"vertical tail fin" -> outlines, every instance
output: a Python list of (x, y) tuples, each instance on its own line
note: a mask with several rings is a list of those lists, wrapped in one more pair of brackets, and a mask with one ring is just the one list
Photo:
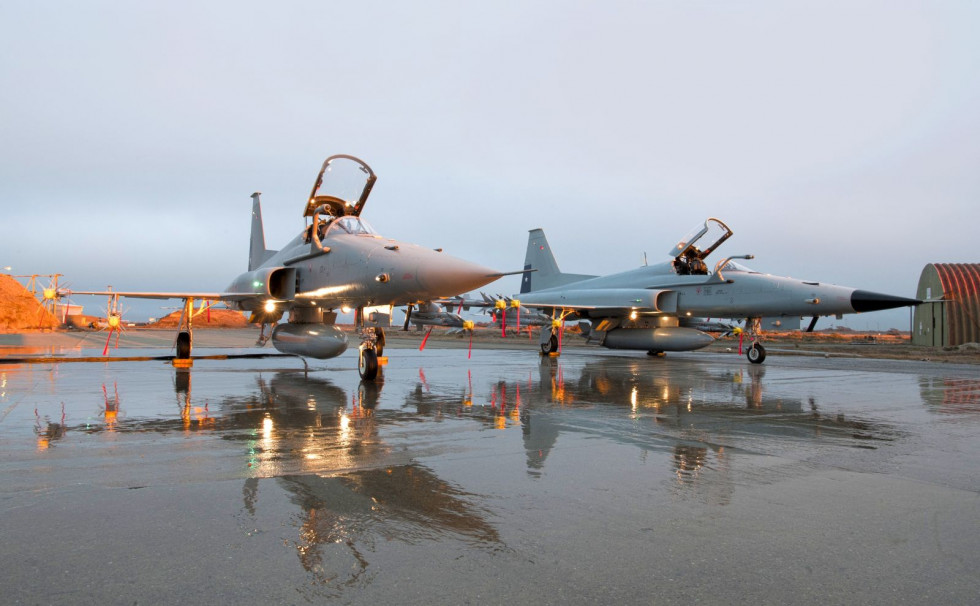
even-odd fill
[(264, 231), (261, 211), (260, 196), (261, 192), (256, 192), (251, 195), (253, 201), (248, 271), (252, 271), (260, 266), (278, 251), (270, 250), (265, 248)]
[(591, 275), (586, 275), (562, 273), (559, 269), (556, 260), (545, 235), (543, 229), (537, 228), (529, 231), (529, 235), (520, 292), (525, 293), (568, 284), (595, 277)]

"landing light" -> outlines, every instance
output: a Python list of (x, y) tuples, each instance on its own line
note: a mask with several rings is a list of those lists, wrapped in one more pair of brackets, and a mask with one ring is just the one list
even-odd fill
[(275, 311), (275, 302), (271, 300), (268, 300), (264, 305), (264, 309), (267, 313), (271, 313)]
[(345, 305), (346, 306), (341, 306), (341, 312), (345, 314), (352, 312), (350, 307)]
[(638, 316), (638, 315), (637, 311), (633, 310), (629, 315), (630, 320), (636, 320)]

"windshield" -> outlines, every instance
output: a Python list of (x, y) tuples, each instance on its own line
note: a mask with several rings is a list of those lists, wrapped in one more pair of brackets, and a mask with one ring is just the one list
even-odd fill
[(375, 236), (380, 235), (367, 222), (357, 217), (347, 216), (336, 219), (332, 224), (332, 229), (354, 235), (368, 235)]
[(754, 273), (754, 270), (742, 264), (738, 263), (734, 261), (728, 261), (724, 266), (719, 269), (728, 272), (745, 272)]
[(336, 216), (359, 215), (376, 180), (376, 176), (368, 165), (354, 156), (336, 155), (327, 159), (322, 166), (308, 199), (304, 216), (312, 216), (318, 208), (325, 206), (329, 214)]

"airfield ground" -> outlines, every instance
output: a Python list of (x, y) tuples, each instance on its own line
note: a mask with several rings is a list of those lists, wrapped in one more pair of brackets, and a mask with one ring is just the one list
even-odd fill
[[(763, 341), (767, 351), (774, 355), (786, 355), (906, 360), (962, 364), (980, 364), (980, 346), (970, 345), (951, 348), (936, 348), (912, 345), (906, 334), (846, 333), (795, 333), (767, 334)], [(46, 330), (38, 331), (0, 332), (0, 356), (12, 354), (11, 347), (39, 348), (45, 352), (57, 350), (103, 347), (108, 334), (104, 331)], [(195, 347), (233, 348), (253, 346), (258, 336), (258, 328), (251, 326), (243, 328), (212, 328), (199, 322), (194, 329)], [(498, 330), (486, 328), (476, 330), (473, 339), (473, 351), (484, 349), (538, 349), (537, 332), (533, 337), (510, 335), (504, 340)], [(128, 328), (120, 336), (120, 347), (171, 347), (174, 337), (173, 329), (149, 328)], [(426, 348), (469, 348), (468, 336), (448, 334), (445, 328), (435, 328), (426, 343)], [(386, 330), (386, 339), (390, 346), (404, 348), (419, 347), (425, 334), (412, 330), (404, 332), (397, 328)], [(702, 352), (739, 354), (738, 336), (720, 338)], [(590, 348), (602, 351), (600, 347), (588, 344), (579, 335), (568, 333), (563, 337), (562, 348)], [(342, 326), (350, 335), (352, 345), (357, 342), (353, 326)]]
[[(737, 355), (738, 340), (724, 340), (701, 352), (682, 352), (653, 360), (642, 352), (604, 350), (569, 335), (560, 359), (537, 356), (537, 340), (478, 333), (470, 358), (467, 339), (436, 330), (420, 352), (420, 334), (389, 331), (389, 361), (379, 382), (359, 381), (354, 346), (338, 358), (304, 364), (290, 357), (206, 360), (215, 347), (253, 352), (258, 329), (196, 329), (194, 368), (177, 370), (165, 362), (121, 360), (149, 348), (168, 354), (174, 330), (126, 329), (113, 362), (0, 364), (0, 512), (0, 566), (4, 571), (4, 604), (187, 604), (222, 598), (240, 604), (458, 604), (462, 603), (869, 604), (973, 603), (980, 592), (980, 508), (980, 387), (974, 353), (932, 351), (884, 340), (846, 343), (812, 336), (770, 339), (767, 362), (756, 367)], [(105, 331), (0, 334), (0, 356), (102, 354)]]

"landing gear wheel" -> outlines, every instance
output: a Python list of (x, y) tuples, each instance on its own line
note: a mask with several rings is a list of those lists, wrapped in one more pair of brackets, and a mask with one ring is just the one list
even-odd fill
[(372, 381), (377, 377), (379, 367), (377, 354), (375, 350), (371, 348), (365, 348), (360, 350), (359, 356), (358, 369), (361, 379), (368, 381)]
[(189, 359), (191, 354), (191, 336), (189, 332), (185, 331), (178, 332), (178, 335), (176, 341), (176, 359)]
[(766, 354), (764, 347), (761, 344), (755, 343), (747, 350), (746, 355), (749, 361), (754, 364), (761, 364), (765, 360)]
[(556, 335), (552, 334), (550, 338), (547, 342), (541, 344), (541, 351), (543, 355), (548, 355), (557, 351), (558, 349), (558, 339)]

